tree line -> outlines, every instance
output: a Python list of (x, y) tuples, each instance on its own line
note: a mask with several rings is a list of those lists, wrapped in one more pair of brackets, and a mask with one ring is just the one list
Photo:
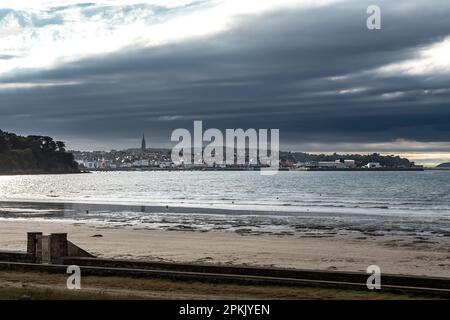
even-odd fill
[(60, 141), (54, 141), (52, 137), (38, 135), (22, 136), (0, 130), (0, 173), (71, 173), (78, 172), (78, 166), (74, 159), (73, 154), (67, 152), (64, 142)]
[(279, 156), (283, 159), (296, 162), (309, 162), (330, 161), (334, 161), (338, 160), (342, 162), (345, 160), (350, 159), (355, 160), (355, 164), (359, 167), (361, 167), (371, 162), (377, 162), (381, 165), (388, 168), (395, 168), (404, 167), (408, 168), (414, 166), (414, 162), (412, 162), (406, 158), (403, 158), (397, 155), (381, 155), (378, 153), (369, 154), (365, 155), (359, 154), (336, 154), (338, 153), (330, 154), (311, 154), (299, 152), (281, 152)]

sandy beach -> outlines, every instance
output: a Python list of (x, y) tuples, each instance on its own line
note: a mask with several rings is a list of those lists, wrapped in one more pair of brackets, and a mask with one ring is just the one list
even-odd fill
[(386, 273), (450, 277), (450, 241), (449, 237), (431, 238), (408, 236), (399, 237), (383, 236), (332, 236), (310, 237), (286, 235), (252, 235), (218, 231), (204, 232), (152, 230), (101, 225), (92, 223), (79, 223), (55, 221), (15, 220), (2, 219), (0, 223), (0, 251), (24, 251), (26, 247), (26, 232), (39, 231), (46, 233), (57, 232), (66, 232), (70, 240), (97, 256), (109, 258), (164, 261), (266, 266), (309, 269), (353, 271), (365, 271), (368, 265), (377, 264)]

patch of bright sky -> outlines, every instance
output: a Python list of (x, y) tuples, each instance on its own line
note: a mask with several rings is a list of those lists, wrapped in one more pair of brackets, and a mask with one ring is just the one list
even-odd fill
[(377, 73), (381, 75), (388, 75), (403, 74), (415, 76), (416, 75), (422, 75), (435, 74), (450, 73), (450, 36), (441, 41), (420, 49), (415, 58), (387, 65), (382, 67), (377, 70)]
[(23, 69), (35, 69), (50, 68), (88, 56), (116, 52), (125, 47), (140, 46), (152, 46), (186, 40), (190, 38), (209, 35), (225, 30), (231, 26), (235, 17), (244, 15), (257, 14), (287, 6), (307, 7), (325, 5), (339, 0), (286, 0), (282, 1), (276, 0), (171, 0), (150, 0), (132, 1), (118, 0), (83, 2), (72, 0), (55, 1), (37, 0), (30, 1), (2, 0), (0, 4), (0, 57), (10, 57), (6, 59), (0, 59), (0, 76)]

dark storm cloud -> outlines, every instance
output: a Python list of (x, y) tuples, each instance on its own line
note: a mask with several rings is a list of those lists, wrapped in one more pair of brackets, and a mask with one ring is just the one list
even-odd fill
[[(401, 139), (420, 141), (450, 141), (450, 72), (433, 75), (377, 75), (368, 71), (393, 63), (415, 58), (419, 49), (450, 36), (450, 3), (439, 1), (398, 1), (378, 2), (382, 9), (382, 31), (370, 31), (365, 28), (367, 1), (355, 1), (306, 10), (293, 9), (268, 13), (257, 17), (238, 18), (231, 29), (214, 36), (151, 48), (128, 48), (118, 53), (94, 57), (66, 64), (54, 69), (5, 75), (0, 79), (0, 127), (16, 131), (32, 132), (37, 131), (82, 140), (112, 141), (136, 137), (144, 130), (150, 141), (168, 143), (171, 130), (180, 127), (192, 128), (192, 120), (203, 120), (205, 126), (223, 128), (280, 128), (282, 142), (290, 144), (310, 142), (323, 143), (344, 142), (348, 143), (385, 142)], [(25, 83), (42, 84), (34, 88), (1, 88), (8, 83)]]

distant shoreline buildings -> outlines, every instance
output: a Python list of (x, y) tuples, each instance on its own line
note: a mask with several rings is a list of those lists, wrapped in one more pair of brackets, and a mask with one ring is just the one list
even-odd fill
[(378, 162), (370, 162), (365, 165), (358, 167), (355, 160), (351, 159), (347, 159), (343, 161), (338, 160), (332, 161), (315, 161), (303, 163), (299, 162), (294, 165), (294, 167), (301, 168), (308, 168), (312, 169), (316, 168), (323, 169), (355, 169), (359, 168), (366, 169), (379, 169), (384, 167)]
[[(144, 132), (143, 134), (139, 148), (123, 150), (119, 151), (115, 150), (107, 151), (72, 151), (80, 169), (93, 170), (180, 170), (259, 170), (262, 166), (249, 160), (247, 164), (243, 165), (214, 164), (210, 165), (203, 163), (192, 164), (188, 165), (184, 164), (177, 166), (171, 161), (171, 149), (153, 149), (147, 148), (147, 143)], [(406, 159), (391, 155), (389, 156), (383, 156), (378, 154), (366, 155), (347, 155), (348, 158), (340, 156), (336, 154), (330, 155), (314, 155), (302, 153), (294, 153), (280, 152), (280, 170), (326, 171), (353, 171), (376, 170), (380, 171), (385, 170), (423, 170), (423, 166), (418, 166)], [(318, 159), (319, 160), (299, 161), (295, 158), (306, 158)], [(336, 157), (340, 159), (328, 160)], [(386, 164), (382, 165), (383, 160)]]
[(81, 169), (98, 170), (127, 170), (139, 168), (163, 168), (171, 166), (170, 151), (163, 149), (151, 149), (147, 148), (147, 144), (144, 132), (140, 144), (140, 148), (133, 149), (104, 151), (72, 151), (77, 162)]

